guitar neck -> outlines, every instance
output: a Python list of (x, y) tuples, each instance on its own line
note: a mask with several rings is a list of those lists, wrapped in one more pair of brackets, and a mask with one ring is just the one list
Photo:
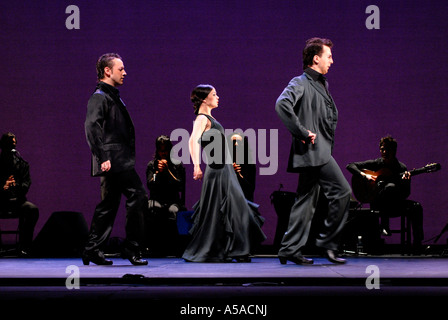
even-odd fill
[(440, 170), (441, 167), (439, 163), (434, 163), (421, 168), (411, 170), (410, 172), (411, 176), (413, 176), (424, 173), (434, 172)]
[[(409, 171), (409, 172), (411, 176), (414, 176), (427, 172), (425, 169), (426, 168), (420, 168), (418, 169), (414, 169)], [(404, 173), (401, 174), (404, 175)]]

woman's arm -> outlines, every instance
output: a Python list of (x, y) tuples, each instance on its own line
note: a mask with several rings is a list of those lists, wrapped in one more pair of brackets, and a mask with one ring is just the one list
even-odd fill
[(199, 115), (194, 122), (193, 127), (192, 133), (189, 140), (189, 149), (190, 155), (192, 159), (194, 167), (193, 178), (195, 180), (201, 180), (203, 175), (200, 166), (200, 147), (199, 140), (202, 134), (207, 128), (209, 126), (207, 117), (203, 116), (204, 115)]

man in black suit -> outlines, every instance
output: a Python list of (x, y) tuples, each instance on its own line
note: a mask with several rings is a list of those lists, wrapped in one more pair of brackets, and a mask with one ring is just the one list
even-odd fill
[(306, 258), (302, 255), (301, 249), (307, 243), (312, 219), (315, 212), (319, 197), (319, 192), (323, 193), (328, 202), (328, 212), (319, 237), (316, 241), (316, 246), (324, 249), (326, 257), (333, 263), (345, 263), (346, 261), (337, 255), (338, 239), (348, 214), (351, 190), (350, 186), (332, 155), (335, 131), (338, 118), (338, 112), (334, 102), (328, 90), (328, 84), (325, 76), (333, 62), (331, 49), (333, 45), (329, 39), (313, 38), (307, 41), (303, 53), (303, 65), (304, 73), (300, 76), (293, 78), (277, 100), (275, 110), (280, 118), (292, 135), (292, 143), (288, 165), (288, 172), (299, 172), (299, 180), (296, 201), (291, 210), (288, 228), (285, 234), (278, 254), (281, 263), (286, 264), (287, 260), (300, 264), (311, 264), (314, 260)]
[(146, 191), (135, 169), (135, 135), (134, 126), (126, 107), (120, 97), (118, 87), (123, 84), (126, 74), (123, 62), (120, 56), (114, 53), (101, 55), (97, 63), (98, 83), (95, 91), (88, 101), (85, 125), (85, 130), (87, 141), (92, 153), (92, 176), (101, 176), (101, 201), (96, 207), (92, 221), (89, 237), (83, 255), (83, 263), (88, 264), (92, 262), (99, 265), (113, 264), (111, 260), (105, 259), (102, 248), (110, 236), (122, 194), (127, 198), (126, 205), (127, 212), (126, 219), (126, 238), (121, 256), (128, 259), (134, 265), (146, 265), (148, 261), (140, 259), (140, 248), (143, 234), (143, 218), (144, 212), (147, 208), (147, 196)]

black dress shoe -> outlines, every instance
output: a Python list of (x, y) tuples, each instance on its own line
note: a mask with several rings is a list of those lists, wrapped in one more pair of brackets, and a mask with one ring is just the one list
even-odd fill
[(123, 259), (127, 259), (135, 266), (139, 266), (148, 265), (148, 261), (146, 260), (142, 260), (140, 254), (135, 253), (128, 249), (124, 249), (122, 252), (121, 256)]
[(281, 264), (286, 264), (288, 260), (299, 265), (306, 265), (313, 264), (314, 261), (311, 259), (305, 258), (305, 257), (301, 255), (296, 255), (298, 256), (283, 257), (285, 256), (278, 256), (279, 260)]
[(251, 262), (251, 258), (248, 256), (239, 256), (241, 257), (236, 257), (234, 258), (237, 263), (249, 263)]
[(148, 265), (148, 261), (147, 260), (143, 260), (138, 256), (134, 256), (126, 258), (135, 266), (139, 266)]
[(346, 262), (346, 260), (337, 256), (336, 252), (333, 250), (326, 250), (325, 254), (327, 259), (331, 262), (333, 263), (340, 264), (345, 264)]
[(91, 262), (98, 265), (112, 265), (113, 261), (105, 259), (104, 255), (101, 251), (96, 251), (92, 252), (84, 251), (82, 255), (82, 260), (84, 265), (89, 265), (90, 261)]

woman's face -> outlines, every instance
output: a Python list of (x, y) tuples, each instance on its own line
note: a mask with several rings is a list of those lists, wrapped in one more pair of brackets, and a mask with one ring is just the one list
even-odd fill
[(204, 103), (208, 106), (212, 108), (217, 108), (219, 103), (219, 98), (215, 89), (212, 89), (212, 90), (204, 101)]

